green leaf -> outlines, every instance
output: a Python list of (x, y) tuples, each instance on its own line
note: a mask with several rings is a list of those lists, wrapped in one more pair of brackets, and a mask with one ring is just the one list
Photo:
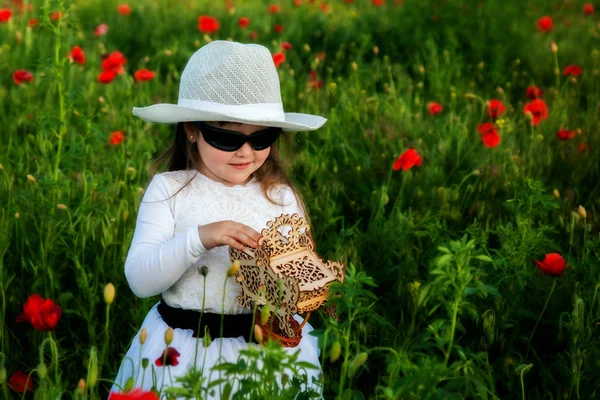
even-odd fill
[(486, 262), (493, 262), (493, 259), (491, 257), (484, 255), (476, 255), (478, 256), (474, 256), (473, 258)]

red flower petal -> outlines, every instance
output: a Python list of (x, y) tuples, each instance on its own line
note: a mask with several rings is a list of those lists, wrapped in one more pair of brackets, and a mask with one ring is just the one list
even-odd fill
[(277, 69), (283, 62), (285, 62), (286, 57), (284, 53), (279, 52), (274, 54), (273, 55), (273, 61)]
[(544, 100), (536, 99), (531, 102), (525, 104), (524, 109), (524, 113), (531, 113), (532, 117), (531, 124), (536, 126), (543, 120), (548, 118), (548, 111), (547, 106)]
[(238, 25), (242, 28), (246, 28), (249, 24), (250, 23), (250, 19), (246, 17), (240, 17), (238, 21)]
[(10, 20), (12, 16), (12, 12), (10, 9), (4, 8), (2, 9), (0, 9), (0, 23), (6, 23)]
[(127, 15), (131, 14), (132, 10), (130, 6), (127, 4), (122, 4), (117, 7), (118, 12), (123, 15)]
[(84, 51), (78, 46), (74, 46), (71, 51), (69, 57), (70, 61), (76, 63), (77, 63), (81, 65), (84, 65), (86, 60)]
[(434, 102), (429, 102), (427, 106), (430, 115), (434, 115), (442, 112), (443, 111), (443, 107), (441, 104)]
[(104, 71), (99, 74), (98, 80), (100, 83), (107, 84), (111, 82), (115, 79), (116, 75), (116, 73), (112, 71)]
[(550, 253), (546, 254), (544, 260), (540, 261), (535, 260), (536, 264), (541, 271), (550, 276), (558, 276), (562, 275), (566, 267), (566, 263), (564, 259), (560, 254), (556, 253)]
[(172, 347), (168, 347), (162, 354), (160, 357), (155, 360), (155, 365), (160, 366), (176, 366), (180, 363), (177, 358), (181, 355), (176, 349)]
[(125, 137), (125, 134), (121, 131), (115, 131), (110, 134), (109, 141), (111, 144), (116, 146), (120, 144), (124, 141)]
[(27, 391), (33, 390), (33, 378), (29, 376), (29, 374), (24, 373), (21, 369), (17, 369), (9, 379), (8, 386), (19, 393), (23, 393)]
[(134, 76), (136, 80), (136, 81), (140, 82), (143, 81), (148, 81), (153, 79), (156, 73), (152, 71), (146, 69), (142, 69), (135, 72)]
[(17, 84), (19, 85), (24, 82), (30, 82), (34, 80), (33, 76), (29, 71), (23, 70), (18, 70), (13, 73), (13, 81)]
[(505, 107), (502, 101), (494, 99), (489, 101), (487, 108), (487, 114), (490, 118), (494, 118), (495, 119), (501, 116), (505, 113)]
[(422, 162), (422, 159), (415, 149), (409, 148), (398, 157), (393, 166), (393, 170), (396, 171), (400, 169), (405, 170), (410, 169), (415, 166), (421, 166)]
[(548, 33), (552, 31), (553, 29), (553, 21), (551, 17), (547, 16), (543, 16), (537, 20), (537, 27), (541, 32)]
[(204, 33), (210, 34), (214, 33), (219, 30), (220, 26), (219, 22), (213, 17), (203, 15), (198, 18), (198, 30)]
[(562, 129), (556, 132), (557, 139), (565, 141), (566, 140), (571, 140), (576, 134), (576, 130)]
[(150, 391), (146, 392), (138, 388), (134, 390), (127, 393), (121, 393), (111, 392), (107, 400), (159, 400), (159, 398), (154, 392)]
[(543, 92), (539, 87), (532, 85), (527, 88), (526, 93), (527, 97), (528, 97), (533, 100), (537, 98), (541, 98), (543, 94)]
[(577, 76), (581, 75), (582, 71), (581, 67), (577, 65), (573, 65), (573, 64), (567, 66), (564, 71), (564, 76)]

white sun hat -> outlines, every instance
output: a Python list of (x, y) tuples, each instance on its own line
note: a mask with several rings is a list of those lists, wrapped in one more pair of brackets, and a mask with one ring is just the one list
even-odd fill
[(213, 41), (202, 47), (193, 54), (181, 75), (178, 100), (178, 104), (157, 104), (145, 107), (133, 107), (133, 114), (149, 122), (174, 124), (179, 122), (200, 121), (227, 121), (282, 128), (286, 131), (307, 131), (316, 130), (328, 120), (319, 116), (307, 114), (284, 112), (281, 96), (279, 77), (270, 52), (265, 46), (225, 41)]

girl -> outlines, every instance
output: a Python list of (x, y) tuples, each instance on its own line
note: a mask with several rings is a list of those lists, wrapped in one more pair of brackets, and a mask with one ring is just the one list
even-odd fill
[[(229, 246), (242, 250), (247, 246), (255, 248), (266, 222), (284, 213), (305, 215), (303, 204), (282, 171), (274, 144), (283, 131), (315, 131), (327, 121), (323, 117), (283, 112), (278, 75), (270, 53), (264, 46), (214, 40), (193, 54), (181, 75), (178, 104), (158, 104), (133, 110), (134, 114), (149, 122), (177, 123), (176, 134), (170, 148), (158, 158), (154, 168), (166, 161), (168, 172), (155, 175), (146, 190), (139, 211), (133, 239), (125, 264), (125, 274), (132, 291), (141, 298), (162, 294), (162, 299), (150, 310), (126, 355), (115, 381), (121, 388), (132, 385), (147, 391), (153, 387), (160, 392), (193, 367), (201, 368), (206, 379), (213, 380), (219, 377), (211, 368), (221, 362), (237, 362), (240, 350), (257, 345), (249, 342), (252, 325), (252, 310), (243, 308), (235, 301), (241, 290), (239, 284), (227, 274), (230, 263), (228, 253)], [(317, 339), (309, 334), (313, 327), (305, 324), (300, 345), (285, 350), (299, 353), (299, 360), (320, 366)], [(308, 370), (307, 389), (320, 390), (317, 382), (320, 370)], [(175, 330), (167, 351), (165, 334), (169, 327)], [(206, 329), (213, 340), (207, 348), (201, 344)], [(201, 311), (202, 325), (197, 329)], [(221, 333), (221, 317), (225, 327)], [(218, 398), (218, 389), (212, 398)]]

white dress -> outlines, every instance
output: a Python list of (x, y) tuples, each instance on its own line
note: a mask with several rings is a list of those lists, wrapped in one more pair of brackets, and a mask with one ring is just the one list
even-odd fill
[[(199, 239), (197, 226), (230, 219), (245, 224), (259, 232), (266, 227), (266, 222), (282, 214), (304, 214), (290, 188), (281, 186), (273, 192), (273, 198), (284, 206), (272, 204), (263, 193), (259, 182), (254, 179), (244, 185), (226, 186), (195, 171), (175, 171), (155, 175), (145, 193), (139, 209), (135, 231), (125, 265), (125, 274), (133, 294), (143, 298), (161, 294), (168, 306), (190, 310), (201, 310), (204, 301), (204, 312), (220, 314), (238, 314), (252, 312), (237, 304), (236, 298), (242, 289), (234, 279), (226, 277), (230, 264), (227, 246), (219, 246), (207, 251)], [(210, 368), (221, 361), (234, 362), (238, 361), (239, 351), (255, 344), (248, 344), (242, 336), (235, 338), (214, 338), (209, 347), (203, 348), (201, 339), (192, 336), (193, 330), (176, 328), (173, 341), (170, 345), (180, 353), (177, 366), (162, 367), (155, 364), (166, 349), (164, 334), (168, 327), (157, 310), (158, 302), (149, 312), (135, 337), (119, 369), (112, 391), (119, 391), (117, 385), (123, 388), (128, 378), (132, 377), (137, 388), (150, 391), (155, 381), (157, 390), (175, 384), (175, 378), (184, 375), (195, 363), (198, 369), (203, 366), (203, 375), (212, 381), (219, 376)], [(300, 351), (298, 360), (310, 363), (320, 368), (307, 370), (309, 387), (321, 393), (321, 387), (312, 383), (321, 374), (317, 339), (308, 333), (314, 329), (308, 323), (303, 327), (301, 344), (294, 348), (285, 348), (291, 352)], [(144, 346), (140, 345), (139, 336), (142, 328), (146, 328), (148, 336)], [(144, 370), (139, 363), (144, 358), (148, 358), (148, 367)], [(209, 269), (204, 277), (201, 271), (203, 265)], [(218, 389), (215, 396), (206, 398), (218, 399)], [(227, 279), (226, 293), (222, 292)], [(163, 372), (168, 373), (163, 380)], [(191, 179), (190, 183), (179, 191)]]

